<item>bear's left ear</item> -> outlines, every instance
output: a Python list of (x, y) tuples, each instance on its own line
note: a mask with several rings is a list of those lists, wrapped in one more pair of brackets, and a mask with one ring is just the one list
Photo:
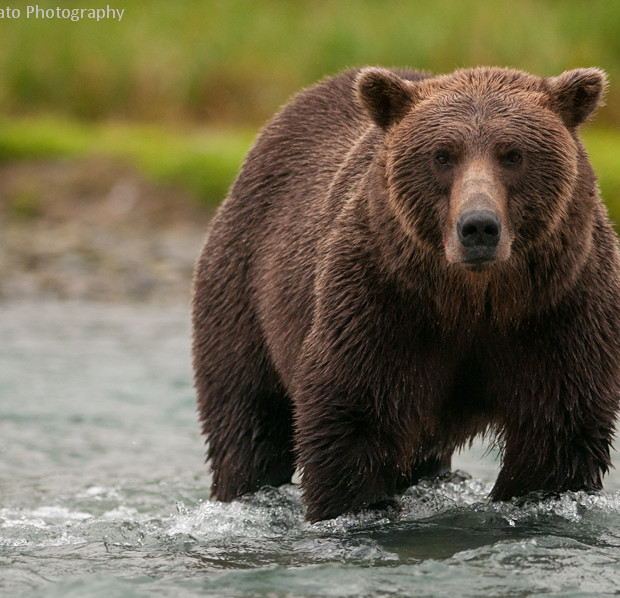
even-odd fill
[(557, 111), (568, 128), (575, 128), (586, 120), (600, 104), (607, 82), (606, 74), (602, 70), (595, 68), (569, 70), (556, 77), (547, 79), (549, 95), (550, 95), (553, 109)]
[(356, 92), (361, 103), (365, 108), (374, 122), (383, 129), (387, 129), (391, 125), (402, 119), (417, 99), (416, 84), (406, 80), (386, 69), (370, 67), (362, 70), (357, 77), (355, 85)]

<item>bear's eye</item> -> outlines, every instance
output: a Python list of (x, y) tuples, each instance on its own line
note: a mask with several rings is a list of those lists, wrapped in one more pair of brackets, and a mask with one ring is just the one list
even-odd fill
[(450, 154), (446, 151), (440, 151), (436, 153), (435, 158), (435, 162), (440, 165), (443, 166), (447, 166), (451, 164), (451, 158)]
[(511, 150), (505, 155), (504, 160), (506, 164), (511, 166), (515, 166), (521, 163), (522, 159), (522, 153), (518, 150)]

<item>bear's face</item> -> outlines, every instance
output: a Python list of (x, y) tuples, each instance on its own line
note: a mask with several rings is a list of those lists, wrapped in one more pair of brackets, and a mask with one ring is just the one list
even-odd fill
[(525, 254), (532, 245), (543, 243), (565, 217), (578, 177), (578, 146), (571, 132), (595, 109), (604, 88), (604, 76), (594, 68), (571, 71), (554, 79), (543, 79), (513, 70), (480, 68), (416, 82), (406, 81), (387, 71), (373, 69), (363, 70), (358, 79), (358, 95), (373, 119), (385, 132), (385, 174), (391, 207), (410, 237), (442, 256), (449, 264), (475, 271), (485, 270), (516, 255)]

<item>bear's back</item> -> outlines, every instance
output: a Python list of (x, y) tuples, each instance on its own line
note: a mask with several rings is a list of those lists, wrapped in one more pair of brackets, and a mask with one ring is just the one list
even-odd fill
[[(354, 86), (359, 70), (351, 70), (321, 82), (296, 94), (264, 128), (247, 156), (241, 171), (231, 191), (228, 202), (239, 201), (252, 210), (255, 219), (261, 207), (273, 210), (280, 199), (302, 211), (305, 203), (312, 210), (316, 199), (322, 199), (347, 155), (371, 125), (370, 119), (355, 97)], [(398, 75), (411, 80), (421, 80), (429, 75), (410, 71), (399, 71)]]

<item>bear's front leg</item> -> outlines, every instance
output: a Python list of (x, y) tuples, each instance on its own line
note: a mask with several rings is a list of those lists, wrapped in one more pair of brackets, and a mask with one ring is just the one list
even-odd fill
[(398, 449), (394, 446), (393, 439), (388, 439), (370, 413), (361, 409), (354, 397), (348, 401), (336, 392), (323, 396), (321, 402), (300, 401), (297, 414), (296, 441), (298, 465), (302, 470), (301, 486), (307, 508), (306, 518), (312, 522), (333, 518), (345, 512), (353, 512), (389, 501), (395, 493), (398, 479), (397, 458)]
[[(425, 371), (426, 363), (388, 344), (398, 335), (391, 333), (387, 318), (367, 316), (362, 319), (366, 324), (363, 337), (356, 335), (356, 329), (351, 321), (343, 324), (316, 319), (314, 328), (307, 339), (297, 366), (292, 395), (295, 414), (295, 447), (298, 467), (303, 471), (301, 485), (307, 509), (306, 519), (313, 522), (389, 502), (397, 491), (403, 476), (409, 473), (415, 447), (419, 444), (420, 412), (428, 412), (421, 403), (423, 398), (432, 394), (427, 388), (430, 378), (420, 374)], [(372, 323), (379, 321), (384, 325), (378, 330), (373, 329)], [(331, 314), (346, 313), (330, 310)]]
[(506, 500), (524, 495), (532, 491), (555, 493), (584, 490), (590, 491), (602, 489), (602, 477), (610, 467), (611, 430), (582, 428), (566, 434), (533, 423), (528, 431), (524, 429), (510, 430), (505, 441), (503, 464), (491, 494), (491, 500)]
[(582, 305), (580, 310), (575, 309), (548, 321), (548, 326), (537, 325), (534, 329), (535, 334), (521, 340), (520, 347), (507, 361), (520, 364), (518, 368), (496, 367), (504, 376), (495, 396), (504, 397), (504, 412), (500, 435), (503, 445), (503, 465), (491, 494), (492, 500), (507, 500), (533, 491), (556, 492), (601, 489), (603, 476), (611, 466), (610, 453), (620, 390), (618, 365), (615, 360), (619, 346), (615, 335), (594, 335), (593, 331), (601, 330), (588, 318), (588, 309)]
[(333, 236), (317, 276), (317, 292), (311, 326), (296, 361), (290, 390), (294, 408), (297, 467), (302, 470), (302, 487), (308, 520), (315, 521), (332, 518), (346, 512), (358, 511), (390, 500), (411, 472), (414, 456), (422, 444), (422, 421), (428, 429), (436, 414), (432, 411), (439, 403), (436, 399), (446, 393), (449, 378), (434, 376), (437, 348), (432, 349), (416, 339), (429, 338), (429, 331), (410, 297), (404, 297), (393, 288), (383, 286), (367, 243), (358, 242), (345, 221), (341, 234)]

